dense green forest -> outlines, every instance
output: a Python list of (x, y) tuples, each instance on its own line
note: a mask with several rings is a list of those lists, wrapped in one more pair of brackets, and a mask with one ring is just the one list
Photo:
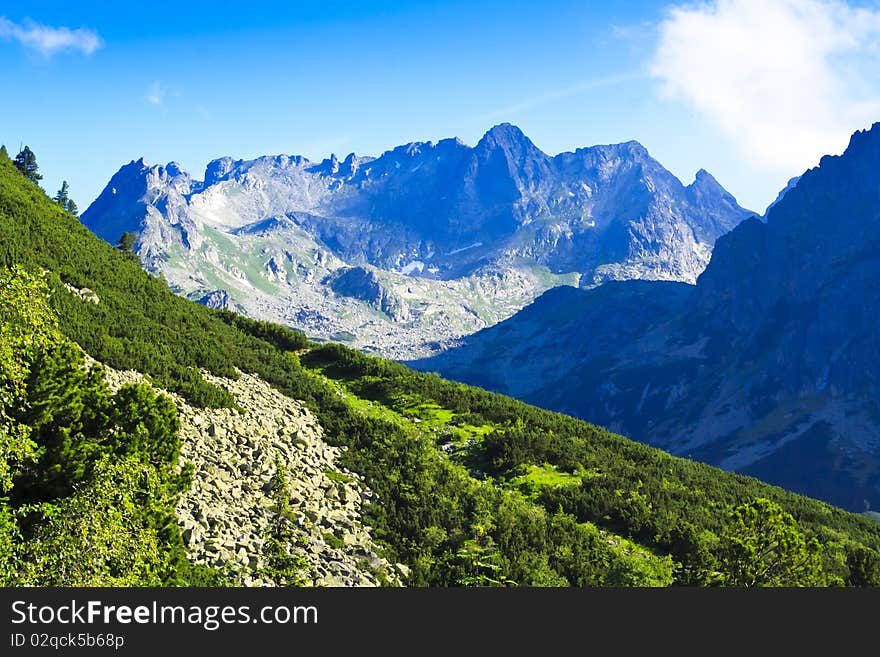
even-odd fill
[[(238, 370), (256, 374), (312, 409), (332, 443), (348, 447), (343, 465), (362, 474), (377, 496), (367, 517), (389, 558), (411, 566), (410, 585), (628, 586), (699, 585), (875, 585), (880, 583), (880, 523), (748, 478), (669, 455), (580, 421), (333, 345), (319, 345), (286, 328), (204, 307), (171, 294), (162, 278), (144, 273), (133, 255), (99, 240), (6, 159), (0, 156), (0, 266), (3, 299), (0, 359), (0, 578), (12, 584), (223, 584), (222, 573), (189, 566), (173, 516), (176, 497), (187, 484), (188, 471), (175, 468), (179, 457), (174, 405), (147, 386), (130, 386), (110, 395), (97, 369), (86, 369), (81, 350), (114, 368), (144, 371), (158, 387), (180, 393), (198, 406), (235, 406), (229, 394), (202, 379), (199, 368), (234, 379)], [(88, 303), (65, 286), (92, 290), (100, 302)], [(95, 560), (80, 560), (86, 536)]]

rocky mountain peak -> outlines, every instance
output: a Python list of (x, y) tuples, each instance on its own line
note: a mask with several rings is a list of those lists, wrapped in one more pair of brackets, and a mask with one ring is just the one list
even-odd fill
[(107, 185), (93, 205), (102, 206), (123, 199), (127, 202), (137, 201), (145, 192), (147, 187), (146, 179), (147, 175), (153, 168), (142, 157), (122, 166), (111, 178)]
[(797, 185), (800, 180), (801, 176), (799, 175), (789, 179), (786, 185), (778, 194), (774, 200), (766, 209), (764, 215), (765, 220), (767, 215), (773, 207), (779, 203), (785, 195)]
[[(880, 122), (874, 122), (870, 128), (856, 131), (852, 134), (846, 151), (850, 157), (858, 157), (858, 153), (869, 153), (874, 156), (876, 156), (877, 149), (880, 148)], [(821, 159), (839, 157), (826, 155)], [(820, 160), (820, 167), (822, 163)]]
[(236, 161), (227, 156), (213, 160), (206, 167), (204, 183), (206, 187), (217, 183), (227, 178), (236, 165)]
[(648, 151), (641, 143), (635, 140), (630, 140), (625, 142), (611, 144), (597, 145), (576, 150), (574, 154), (582, 154), (600, 158), (605, 160), (612, 159), (624, 159), (635, 162), (639, 162), (647, 160), (653, 160)]
[(339, 172), (344, 175), (349, 176), (353, 176), (358, 170), (360, 164), (360, 160), (353, 152), (348, 154), (342, 163), (339, 167)]
[(190, 175), (176, 162), (173, 161), (168, 163), (165, 167), (166, 174), (170, 177), (176, 177), (182, 175)]
[(442, 139), (437, 142), (437, 147), (441, 149), (446, 148), (467, 148), (467, 146), (460, 138), (457, 137), (453, 138), (448, 138)]
[(143, 156), (120, 167), (118, 171), (111, 177), (110, 183), (142, 177), (144, 173), (151, 168)]
[(607, 148), (617, 151), (619, 153), (625, 153), (638, 158), (649, 158), (651, 157), (647, 148), (637, 140), (630, 140), (619, 144), (611, 145)]
[(689, 186), (717, 187), (721, 187), (717, 180), (705, 169), (701, 168), (696, 173), (694, 182)]
[[(485, 134), (472, 151), (468, 183), (472, 182), (478, 195), (491, 202), (522, 203), (539, 188), (547, 188), (555, 182), (556, 175), (551, 166), (551, 159), (533, 144), (518, 127), (508, 123), (502, 123), (492, 128)], [(512, 222), (505, 219), (506, 225), (511, 226), (522, 221), (523, 217), (515, 217)]]
[(608, 181), (626, 172), (635, 172), (641, 175), (647, 173), (655, 173), (671, 178), (671, 174), (664, 169), (660, 163), (653, 159), (645, 147), (636, 140), (613, 144), (597, 145), (578, 149), (573, 152), (563, 152), (553, 158), (556, 167), (567, 175), (574, 175)]
[(177, 162), (171, 162), (165, 165), (151, 165), (142, 157), (120, 168), (99, 196), (82, 215), (81, 221), (100, 237), (114, 245), (123, 232), (135, 232), (141, 235), (140, 245), (142, 249), (156, 247), (148, 240), (144, 240), (145, 226), (142, 218), (150, 206), (164, 214), (172, 224), (178, 223), (185, 212), (186, 198), (202, 187)]
[(704, 169), (700, 169), (696, 174), (693, 182), (687, 186), (687, 191), (691, 197), (705, 199), (713, 198), (716, 202), (723, 201), (735, 205), (736, 203), (735, 199), (709, 172)]
[[(196, 300), (221, 287), (228, 292), (230, 302), (261, 317), (271, 307), (271, 317), (326, 338), (342, 330), (379, 349), (392, 345), (394, 356), (416, 346), (402, 345), (394, 331), (413, 321), (412, 340), (424, 340), (422, 329), (432, 332), (431, 344), (438, 344), (437, 333), (457, 336), (508, 315), (562, 278), (588, 285), (633, 278), (694, 281), (707, 263), (714, 239), (747, 215), (719, 185), (706, 185), (719, 193), (692, 195), (636, 141), (584, 149), (550, 158), (534, 145), (514, 124), (494, 125), (473, 148), (454, 138), (411, 142), (386, 151), (377, 158), (348, 154), (342, 162), (336, 153), (316, 164), (300, 156), (269, 155), (245, 161), (222, 156), (206, 166), (204, 183), (193, 181), (179, 165), (150, 166), (141, 160), (127, 165), (125, 186), (115, 180), (83, 217), (84, 224), (113, 244), (125, 230), (139, 232), (138, 253), (146, 267), (160, 272)], [(349, 283), (372, 284), (378, 280), (386, 290), (353, 295)], [(361, 309), (375, 318), (379, 309), (393, 327), (357, 321)], [(356, 281), (357, 266), (371, 266), (376, 280)], [(327, 307), (359, 308), (344, 320)], [(347, 278), (337, 279), (329, 274), (347, 269)], [(187, 263), (172, 272), (170, 261)], [(435, 311), (444, 315), (436, 324), (431, 316)]]
[(503, 122), (492, 127), (482, 137), (481, 141), (493, 141), (497, 143), (526, 142), (528, 139), (519, 127), (507, 122)]
[(545, 158), (548, 157), (537, 148), (529, 138), (516, 126), (509, 123), (503, 123), (493, 127), (485, 133), (476, 146), (474, 151), (479, 154), (501, 150), (508, 153), (521, 155), (528, 154)]
[(333, 176), (339, 173), (340, 169), (340, 162), (335, 153), (331, 153), (330, 157), (322, 160), (317, 166), (313, 168), (314, 171), (326, 176)]
[[(814, 202), (820, 202), (825, 212), (832, 210), (829, 202), (838, 207), (858, 201), (875, 200), (880, 198), (880, 187), (876, 184), (875, 176), (880, 167), (880, 121), (869, 129), (857, 131), (852, 135), (847, 148), (841, 155), (826, 155), (821, 158), (819, 165), (805, 172), (800, 178), (794, 188), (784, 195), (768, 214), (768, 222), (773, 221), (772, 217), (778, 215), (781, 219), (792, 214), (803, 214), (801, 206), (809, 197)], [(822, 198), (833, 188), (838, 192), (829, 197)], [(852, 217), (839, 217), (845, 219)]]

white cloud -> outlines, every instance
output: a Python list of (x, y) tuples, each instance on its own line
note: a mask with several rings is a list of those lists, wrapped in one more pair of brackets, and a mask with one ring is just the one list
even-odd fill
[(17, 41), (26, 47), (36, 51), (47, 57), (61, 51), (80, 51), (88, 56), (103, 45), (103, 41), (95, 31), (85, 28), (71, 29), (67, 27), (49, 27), (27, 20), (19, 24), (0, 16), (0, 39)]
[(673, 7), (659, 26), (659, 41), (651, 63), (651, 74), (662, 81), (665, 96), (685, 100), (733, 140), (752, 164), (769, 171), (799, 172), (816, 164), (822, 154), (842, 152), (851, 133), (880, 119), (880, 83), (876, 41), (880, 34), (880, 9), (853, 8), (836, 0), (717, 0)]
[(155, 81), (150, 86), (146, 96), (147, 102), (153, 105), (162, 105), (166, 92), (166, 91), (159, 81)]

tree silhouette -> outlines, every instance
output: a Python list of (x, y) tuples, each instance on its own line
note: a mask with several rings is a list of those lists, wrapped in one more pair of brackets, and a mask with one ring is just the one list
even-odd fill
[(26, 145), (23, 150), (19, 152), (14, 161), (16, 167), (27, 179), (36, 184), (44, 177), (38, 173), (38, 166), (36, 161), (36, 157), (32, 150)]
[(70, 199), (68, 194), (69, 190), (69, 186), (66, 180), (62, 182), (62, 186), (53, 198), (53, 200), (65, 210), (76, 216), (78, 215), (78, 209), (76, 203), (71, 199)]

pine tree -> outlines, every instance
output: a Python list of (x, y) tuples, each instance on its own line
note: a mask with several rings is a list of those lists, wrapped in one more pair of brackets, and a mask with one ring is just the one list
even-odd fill
[(725, 530), (720, 537), (721, 571), (726, 574), (726, 585), (740, 587), (763, 586), (818, 586), (825, 585), (821, 556), (821, 548), (815, 538), (807, 539), (800, 531), (794, 518), (777, 504), (765, 498), (759, 498), (735, 508)]
[(28, 180), (36, 184), (44, 177), (38, 173), (38, 167), (35, 155), (27, 145), (23, 150), (19, 152), (15, 159), (14, 164)]
[(133, 248), (137, 239), (137, 233), (125, 231), (121, 236), (117, 244), (117, 248), (124, 253), (133, 253)]
[(53, 198), (55, 202), (65, 208), (69, 199), (68, 194), (69, 187), (66, 179), (59, 190)]
[(69, 186), (66, 180), (62, 182), (62, 186), (53, 198), (53, 200), (65, 210), (77, 217), (78, 209), (74, 201), (68, 197)]
[(0, 160), (4, 160), (2, 159), (8, 160), (10, 159), (5, 145), (1, 145), (3, 146), (0, 146)]

